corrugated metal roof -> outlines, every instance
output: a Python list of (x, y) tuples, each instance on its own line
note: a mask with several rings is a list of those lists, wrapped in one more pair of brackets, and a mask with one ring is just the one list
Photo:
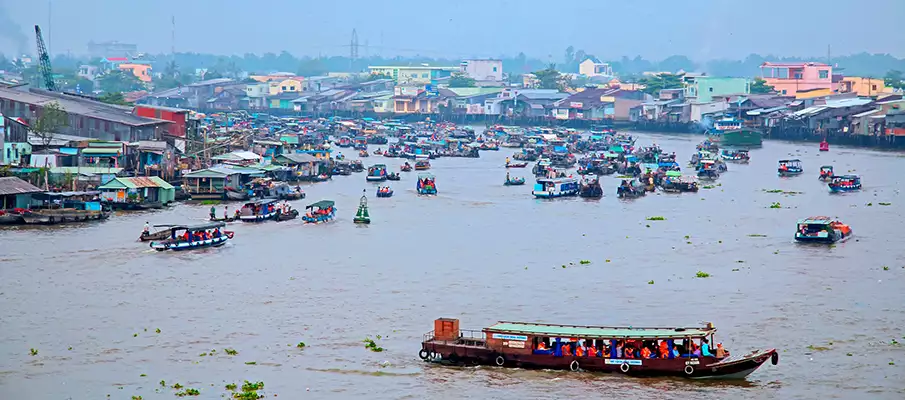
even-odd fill
[(41, 107), (56, 102), (69, 114), (80, 115), (101, 120), (108, 121), (130, 126), (141, 126), (167, 124), (172, 122), (136, 116), (130, 113), (131, 108), (111, 105), (92, 100), (74, 96), (49, 92), (37, 89), (32, 89), (28, 92), (9, 88), (0, 87), (0, 99), (16, 101)]
[(2, 177), (0, 180), (0, 195), (13, 195), (43, 192), (43, 190), (17, 177)]

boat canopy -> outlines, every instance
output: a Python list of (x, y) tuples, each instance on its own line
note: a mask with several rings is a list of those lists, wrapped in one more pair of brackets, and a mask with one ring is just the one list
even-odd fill
[(851, 180), (858, 181), (861, 179), (858, 175), (840, 175), (838, 176), (834, 176), (833, 179), (835, 181)]
[(212, 222), (203, 224), (195, 225), (177, 225), (171, 226), (171, 230), (184, 230), (192, 232), (196, 231), (200, 231), (219, 228), (225, 227), (227, 225), (223, 222)]
[(828, 224), (834, 221), (832, 218), (825, 216), (814, 216), (798, 220), (798, 224)]
[(418, 176), (419, 179), (434, 179), (434, 175), (430, 173), (419, 173)]
[(667, 177), (681, 177), (682, 175), (683, 174), (679, 171), (667, 171), (666, 174)]
[(779, 160), (779, 163), (800, 163), (800, 160), (798, 159), (792, 159), (788, 160)]
[(310, 209), (314, 208), (323, 209), (329, 208), (334, 206), (335, 202), (331, 200), (322, 200), (315, 203), (311, 204), (306, 207), (306, 209)]
[(276, 199), (259, 199), (261, 200), (252, 201), (245, 204), (245, 206), (249, 206), (253, 205), (262, 206), (274, 203), (276, 203), (280, 200)]
[(581, 326), (511, 322), (502, 321), (487, 328), (486, 331), (493, 332), (539, 336), (577, 338), (593, 338), (610, 339), (614, 338), (637, 339), (678, 339), (690, 337), (695, 338), (709, 336), (717, 331), (713, 326), (688, 328), (678, 327), (663, 327), (647, 328), (625, 327)]

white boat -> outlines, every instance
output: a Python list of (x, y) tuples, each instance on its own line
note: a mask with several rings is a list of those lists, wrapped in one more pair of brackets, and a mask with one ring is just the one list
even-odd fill
[(579, 192), (579, 182), (577, 178), (564, 177), (562, 178), (556, 178), (552, 179), (548, 178), (542, 178), (538, 179), (532, 192), (533, 195), (538, 198), (552, 198), (572, 196), (577, 196)]

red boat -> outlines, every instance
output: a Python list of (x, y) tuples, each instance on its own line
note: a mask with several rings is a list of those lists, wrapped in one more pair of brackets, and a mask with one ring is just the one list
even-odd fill
[(819, 151), (823, 152), (828, 151), (829, 151), (829, 145), (827, 141), (826, 140), (822, 140), (819, 146)]
[(435, 320), (435, 329), (424, 336), (419, 356), (423, 361), (460, 365), (492, 365), (507, 367), (607, 372), (621, 373), (634, 376), (671, 376), (691, 378), (711, 378), (742, 379), (769, 360), (776, 366), (779, 356), (775, 349), (754, 350), (745, 354), (732, 355), (719, 344), (712, 348), (716, 329), (709, 323), (704, 327), (665, 327), (647, 328), (625, 327), (581, 326), (515, 322), (499, 322), (481, 331), (459, 330), (459, 320), (443, 318)]

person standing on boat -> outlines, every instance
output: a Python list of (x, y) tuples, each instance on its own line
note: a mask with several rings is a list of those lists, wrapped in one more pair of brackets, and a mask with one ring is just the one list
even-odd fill
[(149, 235), (150, 228), (149, 224), (150, 223), (146, 221), (143, 228), (142, 235), (142, 236), (146, 236)]
[(226, 220), (230, 217), (229, 216), (228, 206), (225, 206), (224, 211), (224, 220)]
[(211, 219), (215, 219), (216, 217), (216, 210), (215, 206), (212, 206), (210, 210), (210, 217)]

